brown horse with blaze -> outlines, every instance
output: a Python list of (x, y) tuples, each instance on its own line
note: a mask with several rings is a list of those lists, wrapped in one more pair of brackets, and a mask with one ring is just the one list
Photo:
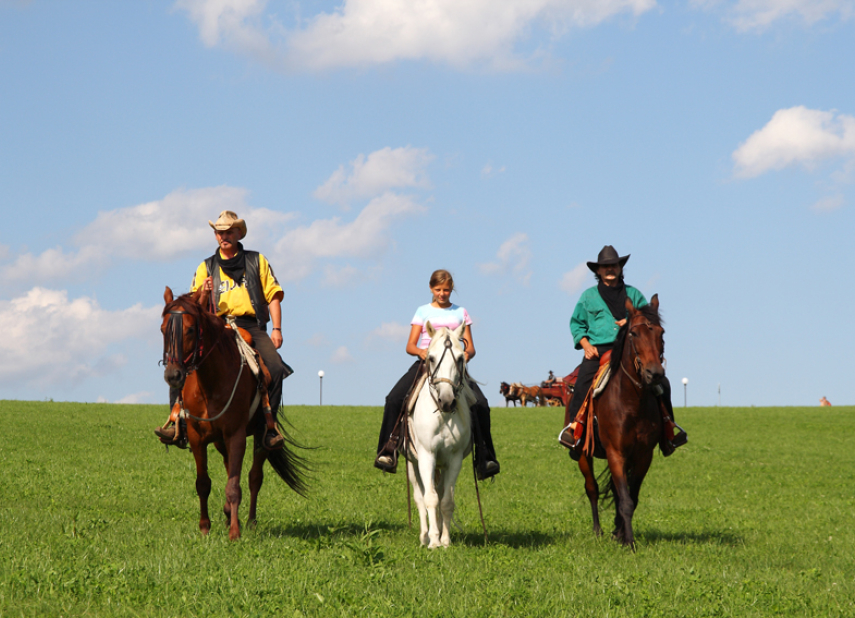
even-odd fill
[(262, 446), (266, 430), (265, 413), (261, 408), (267, 399), (261, 370), (257, 379), (246, 365), (235, 339), (235, 334), (223, 319), (206, 310), (209, 292), (203, 289), (175, 298), (168, 286), (164, 295), (165, 306), (161, 328), (164, 338), (164, 379), (172, 388), (181, 388), (181, 397), (176, 405), (182, 405), (187, 419), (187, 437), (196, 463), (196, 489), (200, 503), (200, 531), (207, 535), (211, 526), (208, 508), (211, 480), (208, 474), (207, 446), (213, 443), (223, 458), (228, 478), (223, 509), (229, 528), (229, 538), (234, 541), (241, 536), (238, 512), (242, 497), (240, 479), (248, 434), (254, 437), (253, 461), (249, 475), (250, 499), (249, 522), (254, 523), (256, 519), (257, 498), (263, 482), (265, 461), (269, 461), (275, 471), (294, 490), (303, 496), (306, 488), (301, 475), (307, 470), (304, 460), (288, 450), (296, 444), (286, 435), (284, 448), (269, 451)]

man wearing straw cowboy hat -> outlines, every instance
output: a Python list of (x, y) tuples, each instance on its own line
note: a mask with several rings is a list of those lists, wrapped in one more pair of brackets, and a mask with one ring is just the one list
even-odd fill
[[(579, 371), (573, 394), (567, 408), (571, 420), (575, 418), (587, 395), (599, 367), (599, 357), (614, 346), (619, 330), (627, 321), (626, 302), (628, 298), (637, 309), (649, 303), (639, 290), (624, 283), (623, 268), (631, 255), (620, 256), (613, 246), (607, 244), (599, 253), (596, 262), (587, 261), (587, 265), (594, 274), (598, 284), (582, 293), (570, 320), (570, 327), (576, 349), (584, 349), (584, 357), (579, 367)], [(573, 439), (572, 430), (579, 418), (560, 436), (560, 441), (570, 448), (570, 456), (577, 461), (581, 453), (581, 444)], [(660, 442), (663, 454), (670, 455), (675, 448), (686, 443), (688, 435), (681, 430), (672, 441)], [(665, 377), (660, 395), (673, 423), (674, 416), (670, 396), (670, 384)]]
[[(198, 266), (191, 285), (191, 293), (203, 288), (213, 292), (213, 304), (219, 317), (232, 316), (238, 326), (248, 331), (253, 339), (253, 345), (259, 353), (271, 376), (268, 394), (273, 416), (264, 439), (264, 448), (273, 449), (280, 448), (285, 441), (275, 426), (275, 417), (281, 402), (283, 379), (292, 373), (277, 352), (283, 342), (281, 330), (281, 304), (284, 294), (266, 258), (258, 252), (244, 250), (240, 242), (247, 234), (246, 223), (233, 212), (226, 210), (221, 212), (216, 222), (208, 222), (214, 231), (218, 246), (217, 252)], [(181, 391), (170, 389), (171, 420), (163, 427), (156, 428), (155, 432), (163, 443), (181, 445), (186, 439), (181, 430), (175, 403)], [(267, 333), (267, 322), (272, 322), (271, 335)]]

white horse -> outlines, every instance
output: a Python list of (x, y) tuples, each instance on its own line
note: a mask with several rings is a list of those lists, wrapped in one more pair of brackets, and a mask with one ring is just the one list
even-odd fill
[(431, 339), (426, 358), (428, 376), (419, 392), (412, 416), (408, 424), (409, 444), (406, 458), (413, 464), (409, 468), (409, 475), (420, 517), (420, 544), (433, 548), (450, 545), (450, 531), (454, 510), (454, 487), (464, 459), (471, 452), (472, 436), (470, 406), (475, 403), (475, 396), (468, 384), (464, 349), (460, 343), (465, 327), (461, 325), (454, 331), (444, 328), (437, 330), (427, 321), (426, 328)]

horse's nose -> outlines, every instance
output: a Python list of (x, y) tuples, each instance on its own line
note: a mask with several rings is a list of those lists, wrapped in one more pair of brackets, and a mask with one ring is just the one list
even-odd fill
[(181, 386), (184, 380), (184, 372), (179, 368), (174, 366), (168, 365), (164, 371), (164, 380), (171, 386)]
[(664, 367), (659, 363), (658, 366), (650, 367), (645, 367), (644, 372), (645, 381), (649, 384), (659, 384), (663, 379), (665, 375)]

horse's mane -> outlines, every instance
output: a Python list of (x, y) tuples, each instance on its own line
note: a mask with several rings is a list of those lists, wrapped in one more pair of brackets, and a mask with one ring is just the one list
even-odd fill
[[(626, 324), (620, 328), (612, 350), (612, 354), (610, 362), (610, 369), (613, 374), (619, 369), (620, 361), (622, 356), (630, 321), (628, 318)], [(636, 310), (649, 320), (654, 326), (662, 326), (664, 323), (658, 311), (648, 304)]]
[(183, 310), (205, 326), (211, 329), (216, 337), (219, 337), (225, 329), (225, 321), (220, 317), (208, 311), (196, 301), (194, 293), (186, 293), (176, 298), (165, 306), (162, 315), (165, 317), (172, 310), (179, 308)]

